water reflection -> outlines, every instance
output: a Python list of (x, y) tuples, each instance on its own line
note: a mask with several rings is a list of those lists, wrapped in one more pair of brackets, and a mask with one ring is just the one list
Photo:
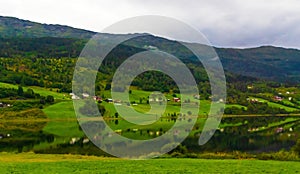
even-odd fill
[[(276, 151), (283, 149), (288, 149), (293, 146), (300, 135), (300, 117), (250, 117), (244, 118), (240, 117), (238, 118), (224, 118), (218, 130), (210, 141), (203, 146), (199, 146), (197, 139), (199, 138), (204, 121), (198, 120), (189, 137), (183, 143), (191, 152), (199, 152), (232, 151), (237, 150), (247, 152), (255, 152), (253, 153)], [(83, 133), (76, 120), (57, 120), (55, 121), (20, 121), (0, 122), (0, 151), (15, 152), (33, 151), (40, 153), (72, 153), (98, 155), (107, 155), (96, 147)], [(133, 137), (136, 139), (150, 139), (159, 136), (169, 129), (168, 123), (172, 125), (172, 121), (161, 119), (158, 124), (160, 126), (142, 128), (137, 126), (132, 126), (128, 127), (128, 123), (123, 120), (118, 120), (118, 124), (115, 126), (115, 120), (108, 122), (111, 128), (121, 135), (129, 138)], [(88, 125), (89, 127), (94, 125)], [(104, 135), (109, 137), (110, 135)]]
[(9, 122), (1, 122), (0, 125), (0, 151), (6, 151), (11, 152), (11, 151), (15, 152), (15, 151), (19, 152), (28, 151), (32, 150), (35, 145), (44, 142), (50, 143), (54, 141), (54, 135), (45, 133), (44, 134), (43, 129), (47, 123), (46, 121), (37, 121), (39, 122), (32, 121), (28, 122), (28, 121), (23, 122), (21, 121), (11, 121)]

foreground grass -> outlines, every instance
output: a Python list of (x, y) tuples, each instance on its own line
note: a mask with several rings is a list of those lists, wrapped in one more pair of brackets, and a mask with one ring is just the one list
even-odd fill
[(275, 161), (247, 160), (217, 160), (195, 159), (162, 159), (140, 160), (126, 160), (111, 158), (95, 157), (91, 156), (69, 155), (59, 155), (47, 154), (47, 155), (28, 153), (18, 154), (0, 153), (0, 163), (1, 173), (81, 173), (300, 173), (299, 162)]

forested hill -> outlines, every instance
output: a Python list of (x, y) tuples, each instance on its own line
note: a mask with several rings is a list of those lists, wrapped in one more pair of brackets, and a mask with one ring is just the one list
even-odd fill
[(92, 37), (95, 33), (95, 32), (79, 29), (74, 28), (67, 26), (47, 24), (43, 24), (20, 19), (12, 17), (6, 17), (0, 16), (0, 34), (1, 38), (13, 38), (17, 37), (28, 38), (49, 37), (73, 38), (88, 39)]
[(231, 49), (217, 48), (216, 50), (223, 64), (224, 68), (231, 72), (242, 75), (250, 76), (260, 78), (283, 82), (291, 82), (300, 83), (300, 50), (294, 49), (289, 49), (277, 47), (269, 46), (262, 46), (262, 47), (246, 49)]
[[(10, 17), (0, 17), (0, 57), (19, 58), (25, 57), (30, 58), (52, 58), (69, 57), (74, 58), (78, 57), (85, 44), (96, 32), (93, 32), (60, 25), (46, 25)], [(263, 47), (244, 49), (222, 48), (215, 48), (223, 64), (225, 70), (235, 74), (271, 80), (281, 82), (289, 82), (300, 83), (300, 50), (282, 48), (270, 46), (263, 46)], [(113, 54), (113, 58), (121, 57), (123, 59), (125, 55), (130, 55), (135, 46), (139, 49), (147, 49), (151, 46), (178, 56), (186, 61), (190, 60), (192, 62), (195, 57), (188, 50), (183, 48), (175, 41), (171, 41), (163, 38), (150, 35), (144, 35), (131, 42), (126, 42), (127, 46), (123, 47)], [(180, 47), (174, 48), (176, 43)], [(108, 36), (114, 37), (112, 34)]]
[[(215, 48), (223, 64), (224, 69), (229, 72), (236, 74), (272, 80), (282, 82), (288, 81), (297, 83), (300, 82), (300, 51), (298, 50), (279, 48), (269, 46), (267, 47), (263, 47), (248, 49), (233, 49)], [(13, 38), (9, 39), (5, 38), (0, 38), (0, 57), (16, 58), (20, 58), (24, 57), (29, 58), (54, 58), (67, 57), (74, 58), (78, 57), (87, 40), (85, 39), (59, 38), (47, 37), (45, 38)], [(187, 50), (181, 49), (172, 50), (168, 45), (168, 43), (172, 42), (165, 39), (147, 36), (148, 40), (147, 44), (155, 46), (156, 42), (160, 44), (161, 49), (170, 51), (174, 54), (186, 60), (192, 60), (195, 58)], [(114, 57), (123, 57), (133, 50), (130, 46), (122, 47), (121, 52), (115, 52)]]
[(62, 38), (50, 37), (43, 37), (41, 38), (0, 38), (0, 57), (9, 58), (54, 58), (69, 57), (74, 58), (78, 57), (85, 44), (87, 41), (87, 39)]

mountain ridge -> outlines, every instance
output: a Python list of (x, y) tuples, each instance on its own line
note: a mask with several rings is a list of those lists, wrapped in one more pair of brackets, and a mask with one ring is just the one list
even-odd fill
[[(28, 24), (28, 26), (23, 26), (26, 28), (30, 27), (32, 25), (40, 25), (47, 26), (54, 29), (57, 28), (61, 28), (66, 29), (73, 30), (84, 33), (84, 32), (89, 33), (82, 36), (78, 35), (80, 36), (73, 35), (71, 38), (85, 39), (89, 39), (90, 38), (94, 35), (98, 33), (98, 32), (93, 31), (86, 29), (76, 28), (71, 26), (58, 24), (54, 24), (42, 23), (32, 21), (15, 17), (7, 16), (1, 16), (0, 14), (0, 38), (7, 38), (6, 36), (3, 32), (3, 21), (6, 22), (4, 21), (12, 20), (16, 22)], [(249, 50), (259, 48), (266, 48), (270, 47), (274, 48), (292, 50), (299, 50), (300, 52), (300, 49), (294, 48), (289, 48), (280, 46), (268, 45), (259, 45), (261, 46), (256, 46), (244, 48), (228, 47), (217, 46), (213, 46), (214, 48), (221, 49), (226, 49), (245, 50)], [(63, 35), (62, 36), (56, 35), (57, 36), (46, 35), (38, 36), (34, 35), (30, 37), (32, 38), (41, 37), (65, 37), (70, 38), (70, 37)], [(19, 37), (15, 35), (13, 36), (8, 38), (10, 38)], [(29, 37), (31, 36), (26, 36)]]
[[(0, 16), (0, 49), (0, 57), (22, 57), (22, 56), (47, 58), (48, 57), (75, 57), (79, 56), (81, 50), (85, 44), (96, 32), (86, 30), (78, 29), (72, 27), (60, 25), (44, 24), (33, 22), (12, 17), (4, 17)], [(293, 48), (288, 48), (266, 45), (252, 48), (220, 48), (214, 47), (226, 71), (240, 75), (253, 77), (262, 79), (266, 79), (281, 82), (300, 82), (300, 50)], [(187, 59), (192, 59), (193, 55), (185, 51), (179, 50), (174, 50), (171, 46), (169, 46), (177, 42), (163, 38), (151, 35), (144, 35), (141, 39), (149, 45), (157, 46), (161, 45), (160, 49), (170, 51)], [(113, 34), (108, 34), (108, 36), (113, 37)], [(137, 46), (133, 44), (132, 46)]]
[(0, 30), (1, 38), (27, 37), (33, 38), (40, 37), (56, 37), (73, 38), (88, 39), (92, 37), (92, 36), (97, 33), (92, 31), (81, 29), (79, 29), (64, 25), (52, 24), (44, 24), (27, 20), (20, 19), (14, 17), (0, 16)]

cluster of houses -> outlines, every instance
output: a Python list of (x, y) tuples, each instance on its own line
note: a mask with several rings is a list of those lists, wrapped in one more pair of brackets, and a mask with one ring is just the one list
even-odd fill
[(0, 132), (0, 139), (7, 138), (11, 136), (10, 134), (1, 134)]
[(174, 97), (173, 100), (175, 102), (180, 102), (182, 100), (180, 98), (176, 97)]
[(98, 102), (102, 102), (102, 97), (97, 96), (93, 96), (93, 99)]
[(247, 98), (247, 102), (248, 101), (252, 103), (259, 103), (260, 101), (258, 99), (254, 98)]
[(82, 98), (83, 99), (88, 98), (91, 96), (87, 93), (83, 93), (82, 92), (81, 97), (73, 93), (68, 94), (71, 96), (71, 99), (76, 100), (78, 100)]
[[(162, 94), (154, 94), (149, 97), (149, 102), (159, 102), (170, 101), (172, 100), (174, 102), (181, 102), (181, 98), (177, 97), (173, 97), (173, 99), (165, 99)], [(108, 98), (104, 100), (102, 97), (97, 96), (93, 96), (93, 99), (98, 102), (107, 101), (105, 102), (112, 103), (121, 103), (121, 100), (115, 100)], [(88, 93), (83, 93), (79, 95), (73, 94), (75, 93), (70, 93), (71, 99), (76, 100), (83, 99), (91, 97), (90, 96)], [(192, 96), (195, 99), (200, 100), (200, 95), (198, 94), (196, 94)], [(223, 102), (222, 98), (221, 100), (220, 98), (220, 102)]]
[[(77, 142), (79, 142), (81, 139), (78, 137), (74, 137), (70, 139), (72, 140), (69, 141), (69, 144), (73, 145), (74, 144)], [(84, 138), (82, 141), (83, 144), (85, 144), (89, 142), (89, 139), (88, 138)]]
[(7, 104), (0, 102), (0, 108), (11, 107), (12, 105), (11, 104)]
[[(262, 101), (257, 100), (259, 99), (253, 98), (247, 98), (248, 101), (252, 103), (259, 103)], [(274, 96), (273, 99), (275, 101), (282, 101), (285, 99), (283, 97), (279, 96)], [(292, 99), (292, 97), (288, 97), (288, 100), (291, 101)]]
[[(100, 102), (104, 101), (108, 103), (120, 103), (123, 101), (119, 100), (114, 100), (110, 98), (105, 99), (105, 100), (101, 97), (97, 96), (93, 96), (93, 99), (98, 102)], [(171, 99), (166, 99), (165, 101), (164, 97), (158, 95), (154, 95), (149, 97), (149, 102), (158, 102), (171, 101)], [(79, 96), (74, 94), (75, 93), (70, 93), (71, 99), (76, 100), (88, 98), (90, 97), (90, 95), (86, 93), (83, 93)], [(177, 97), (173, 97), (172, 101), (175, 102), (181, 102), (181, 98)], [(192, 98), (200, 100), (200, 95), (198, 94), (192, 96), (194, 97)]]
[(274, 99), (276, 101), (282, 101), (283, 99), (283, 97), (278, 96), (274, 96), (273, 100)]
[[(278, 95), (277, 95), (272, 98), (276, 101), (281, 101), (285, 98), (281, 97), (283, 94), (282, 92), (279, 92)], [(289, 95), (295, 94), (295, 92), (286, 91), (285, 93), (284, 91), (284, 94)], [(249, 85), (248, 84), (247, 89), (252, 89), (255, 87), (253, 85)], [(258, 102), (260, 101), (255, 101), (255, 99), (252, 99), (249, 101), (254, 102)], [(291, 101), (292, 99), (292, 97), (288, 97), (288, 100)]]
[(154, 46), (150, 45), (144, 45), (143, 48), (149, 50), (158, 50), (158, 48)]
[(74, 100), (79, 100), (81, 98), (73, 93), (68, 94), (72, 97), (70, 98)]
[[(108, 103), (121, 103), (121, 100), (114, 100), (110, 98), (105, 99), (105, 100), (101, 97), (97, 96), (93, 96), (93, 99), (98, 102), (106, 101)], [(85, 99), (90, 97), (91, 96), (87, 93), (83, 93), (79, 96), (74, 94), (75, 93), (70, 93), (71, 98), (74, 100)]]
[[(281, 101), (285, 98), (278, 96), (274, 96), (274, 100), (277, 101)], [(292, 91), (292, 93), (288, 91), (287, 90), (286, 94), (294, 94)], [(290, 102), (293, 98), (292, 97), (288, 97), (288, 99)], [(282, 95), (282, 93), (279, 93), (279, 95)]]
[[(278, 96), (274, 96), (273, 100), (274, 99), (276, 101), (281, 101), (285, 98)], [(290, 101), (292, 101), (293, 98), (291, 97), (286, 98)]]

